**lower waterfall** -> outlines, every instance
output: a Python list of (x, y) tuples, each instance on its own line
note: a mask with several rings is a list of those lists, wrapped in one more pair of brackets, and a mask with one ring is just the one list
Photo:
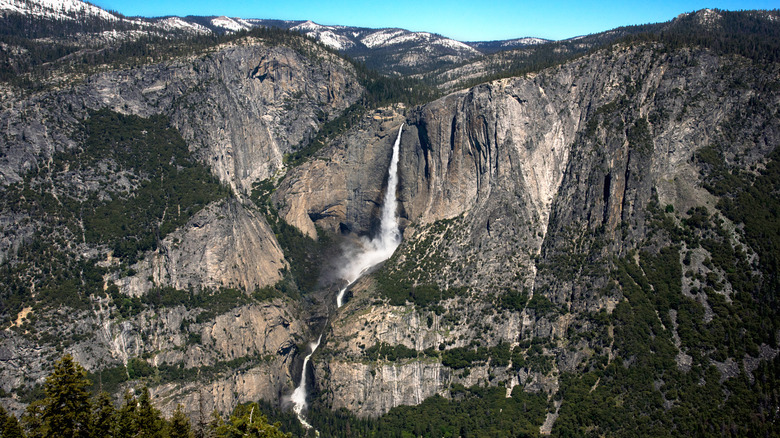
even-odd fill
[[(403, 123), (399, 129), (393, 148), (391, 160), (388, 170), (388, 183), (383, 202), (380, 221), (380, 233), (371, 239), (365, 238), (361, 239), (361, 247), (347, 262), (339, 272), (339, 277), (347, 284), (340, 289), (336, 299), (337, 308), (343, 307), (346, 290), (366, 272), (373, 267), (389, 258), (401, 243), (401, 235), (396, 215), (397, 209), (397, 200), (398, 168), (400, 145), (403, 127)], [(311, 351), (305, 358), (302, 366), (300, 383), (291, 396), (294, 411), (302, 425), (308, 429), (312, 427), (305, 418), (303, 414), (307, 406), (306, 370), (311, 357), (321, 342), (322, 333), (316, 343), (311, 343)]]
[(294, 411), (302, 425), (309, 430), (312, 426), (308, 423), (303, 415), (303, 411), (306, 406), (306, 398), (307, 394), (306, 387), (306, 370), (309, 360), (320, 344), (322, 335), (320, 335), (316, 343), (310, 344), (311, 351), (305, 358), (302, 367), (301, 377), (299, 385), (292, 394), (291, 399), (294, 405)]

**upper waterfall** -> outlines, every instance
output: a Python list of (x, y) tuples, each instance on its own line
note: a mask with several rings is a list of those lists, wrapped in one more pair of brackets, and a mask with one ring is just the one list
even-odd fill
[(337, 296), (337, 307), (342, 307), (344, 296), (348, 287), (370, 268), (388, 259), (400, 244), (401, 238), (397, 216), (397, 205), (398, 165), (400, 152), (400, 144), (404, 125), (402, 124), (399, 129), (393, 148), (391, 160), (388, 170), (388, 182), (381, 213), (379, 234), (370, 239), (361, 239), (362, 246), (356, 254), (350, 257), (339, 273), (339, 277), (348, 282), (339, 292)]

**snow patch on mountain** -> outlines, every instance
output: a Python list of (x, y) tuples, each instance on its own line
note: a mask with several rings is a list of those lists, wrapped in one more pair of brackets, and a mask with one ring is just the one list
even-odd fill
[(549, 42), (548, 40), (540, 38), (532, 37), (526, 37), (522, 38), (504, 41), (501, 45), (503, 47), (512, 47), (521, 46), (536, 45), (543, 44)]
[(329, 31), (342, 30), (347, 28), (347, 26), (339, 26), (321, 25), (310, 20), (308, 20), (298, 25), (293, 27), (294, 30), (307, 32), (308, 31)]
[[(471, 54), (477, 54), (481, 53), (464, 43), (432, 34), (427, 32), (412, 32), (400, 29), (384, 29), (379, 31), (371, 33), (360, 40), (366, 47), (371, 48), (384, 47), (401, 44), (409, 42), (419, 42), (425, 44), (435, 45), (460, 52), (465, 52)], [(426, 51), (432, 51), (432, 47), (427, 47)]]
[(293, 30), (305, 33), (306, 34), (317, 39), (322, 43), (337, 50), (345, 50), (352, 47), (356, 44), (347, 37), (336, 33), (337, 30), (344, 29), (346, 28), (343, 26), (326, 26), (315, 23), (311, 21), (307, 21), (291, 28)]
[(481, 54), (479, 51), (473, 48), (462, 42), (446, 38), (440, 38), (435, 41), (435, 44), (458, 51), (467, 52), (477, 55)]
[(178, 17), (170, 17), (159, 20), (157, 24), (164, 29), (169, 30), (182, 30), (186, 32), (190, 32), (200, 34), (207, 34), (212, 32), (208, 28), (197, 23), (190, 23)]
[(16, 13), (57, 20), (74, 20), (81, 19), (85, 16), (98, 18), (110, 21), (119, 21), (120, 18), (100, 8), (79, 0), (0, 0), (0, 11), (7, 11)]
[(322, 32), (316, 32), (314, 36), (321, 42), (326, 45), (337, 50), (344, 50), (354, 46), (354, 43), (346, 37), (339, 35), (331, 31), (326, 31)]
[(210, 22), (213, 26), (225, 29), (229, 31), (234, 32), (251, 29), (253, 25), (242, 19), (238, 18), (232, 18), (224, 16), (213, 18)]
[(384, 45), (390, 40), (395, 37), (404, 33), (405, 31), (398, 29), (384, 29), (377, 32), (372, 33), (360, 40), (365, 46), (369, 48), (373, 48)]

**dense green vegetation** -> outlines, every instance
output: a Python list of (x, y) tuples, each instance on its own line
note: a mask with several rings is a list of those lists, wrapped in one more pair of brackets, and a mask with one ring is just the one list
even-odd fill
[[(488, 66), (486, 75), (460, 83), (457, 88), (466, 88), (497, 79), (520, 76), (545, 69), (615, 45), (630, 45), (644, 43), (661, 43), (662, 50), (671, 51), (686, 47), (701, 47), (710, 49), (720, 55), (736, 54), (762, 62), (776, 62), (780, 57), (780, 32), (774, 22), (780, 15), (779, 11), (729, 11), (714, 9), (714, 13), (720, 15), (716, 25), (711, 26), (700, 22), (700, 18), (695, 14), (679, 17), (671, 22), (620, 27), (609, 31), (571, 40), (555, 41), (515, 50), (488, 55), (483, 60)], [(438, 71), (425, 76), (434, 80)]]
[(444, 244), (452, 240), (460, 218), (441, 220), (427, 226), (419, 232), (422, 237), (409, 244), (402, 245), (380, 270), (373, 275), (377, 283), (380, 294), (389, 300), (392, 305), (403, 305), (409, 302), (426, 309), (431, 309), (440, 314), (444, 309), (439, 305), (441, 301), (468, 295), (471, 291), (466, 287), (455, 287), (443, 289), (436, 284), (434, 275), (445, 266), (446, 260), (443, 250)]
[(417, 358), (420, 354), (417, 350), (411, 349), (403, 345), (389, 345), (385, 343), (378, 343), (364, 350), (364, 353), (370, 361), (384, 360), (392, 362), (402, 359)]
[[(280, 410), (264, 402), (238, 405), (227, 421), (214, 412), (209, 416), (203, 413), (192, 423), (184, 414), (180, 406), (170, 419), (165, 419), (152, 405), (149, 391), (144, 387), (140, 388), (138, 397), (126, 391), (122, 402), (117, 408), (105, 392), (90, 393), (91, 384), (84, 369), (68, 355), (56, 363), (53, 372), (47, 379), (42, 398), (30, 404), (21, 421), (4, 411), (0, 411), (0, 432), (4, 437), (47, 436), (55, 429), (59, 432), (57, 436), (71, 437), (80, 436), (121, 437), (129, 436), (174, 437), (207, 436), (218, 437), (261, 436), (265, 437), (288, 436), (306, 436), (307, 432), (300, 425), (292, 412)], [(548, 408), (546, 394), (527, 394), (517, 387), (508, 398), (505, 388), (462, 387), (457, 385), (452, 388), (453, 399), (449, 400), (438, 396), (428, 399), (418, 406), (397, 407), (378, 419), (358, 419), (344, 410), (333, 412), (316, 402), (308, 414), (310, 420), (323, 436), (366, 436), (381, 437), (414, 436), (441, 437), (536, 436)], [(270, 425), (266, 414), (278, 423)], [(285, 436), (280, 430), (290, 431)]]
[[(392, 409), (384, 416), (374, 419), (360, 419), (344, 409), (332, 411), (316, 399), (307, 414), (308, 421), (320, 432), (320, 436), (339, 437), (427, 437), (431, 438), (458, 437), (539, 437), (539, 428), (543, 422), (549, 406), (546, 393), (525, 393), (517, 386), (508, 398), (506, 388), (453, 385), (451, 389), (453, 399), (434, 396), (415, 406), (400, 406)], [(290, 432), (295, 436), (314, 436), (314, 432), (303, 429), (294, 414), (280, 410), (263, 403), (261, 407), (271, 420), (279, 422), (282, 430)]]
[[(697, 157), (705, 166), (706, 179), (704, 187), (720, 198), (717, 206), (732, 222), (744, 224), (744, 236), (747, 244), (758, 253), (761, 271), (765, 277), (760, 289), (761, 299), (771, 307), (777, 308), (778, 300), (777, 291), (780, 291), (780, 200), (777, 195), (780, 191), (780, 149), (776, 148), (770, 155), (766, 165), (755, 173), (748, 172), (735, 167), (731, 168), (727, 165), (722, 153), (717, 147), (711, 147), (698, 152)], [(727, 266), (731, 258), (727, 255), (721, 264), (729, 268), (730, 280), (739, 273), (732, 267)]]
[[(127, 364), (104, 369), (88, 374), (93, 392), (106, 392), (115, 395), (121, 388), (131, 384), (161, 385), (170, 383), (185, 384), (189, 382), (199, 381), (206, 382), (237, 372), (248, 369), (261, 363), (272, 360), (273, 356), (248, 355), (234, 359), (216, 362), (210, 365), (186, 368), (182, 363), (153, 365), (143, 358), (139, 357), (129, 358)], [(190, 331), (190, 335), (196, 335), (192, 342), (200, 343), (200, 335)], [(187, 343), (191, 343), (189, 338)]]
[[(646, 436), (717, 435), (725, 432), (737, 436), (770, 436), (777, 433), (774, 408), (780, 395), (778, 383), (780, 359), (759, 361), (753, 370), (739, 364), (730, 376), (713, 364), (748, 357), (758, 358), (760, 344), (777, 345), (777, 307), (771, 304), (777, 291), (768, 292), (763, 289), (772, 278), (772, 270), (763, 280), (755, 275), (740, 244), (734, 244), (721, 219), (701, 207), (692, 209), (676, 221), (672, 209), (651, 204), (649, 210), (653, 216), (648, 244), (635, 259), (634, 254), (614, 262), (613, 284), (625, 298), (610, 315), (591, 319), (591, 329), (602, 337), (609, 326), (614, 330), (613, 345), (616, 356), (611, 362), (603, 355), (594, 356), (584, 373), (562, 375), (561, 391), (557, 395), (563, 402), (553, 433), (560, 436), (601, 435), (605, 433)], [(708, 173), (718, 182), (732, 180), (732, 187), (722, 195), (727, 199), (740, 196), (748, 185), (755, 196), (764, 198), (768, 204), (746, 213), (770, 221), (765, 231), (775, 231), (771, 221), (776, 220), (777, 211), (766, 195), (778, 189), (776, 185), (755, 183), (775, 172), (774, 157), (758, 178), (742, 174), (733, 180), (715, 172)], [(706, 276), (695, 269), (690, 250), (705, 248), (710, 256), (703, 261)], [(683, 294), (682, 281), (686, 277), (698, 282), (689, 295)], [(649, 243), (659, 235), (673, 245), (659, 248)], [(744, 233), (748, 236), (750, 219), (746, 219)], [(709, 157), (712, 151), (703, 150), (701, 155)], [(726, 281), (732, 289), (727, 299)], [(726, 201), (720, 201), (725, 214)]]
[(646, 41), (662, 42), (667, 50), (676, 50), (683, 47), (704, 47), (712, 50), (719, 55), (728, 55), (735, 54), (761, 62), (776, 62), (780, 60), (780, 30), (775, 22), (780, 16), (780, 11), (732, 11), (713, 9), (711, 13), (718, 16), (716, 25), (708, 25), (695, 14), (690, 14), (682, 17), (656, 31), (644, 32), (625, 38), (624, 43), (634, 43)]
[[(90, 309), (89, 296), (100, 292), (103, 287), (103, 275), (107, 270), (96, 265), (93, 260), (76, 257), (59, 249), (37, 233), (32, 242), (20, 248), (15, 261), (3, 263), (0, 267), (0, 311), (3, 326), (9, 322), (26, 306), (37, 303), (32, 310), (39, 310), (41, 306), (66, 306), (76, 309)], [(31, 284), (35, 284), (36, 296), (33, 300)]]
[(412, 303), (426, 309), (432, 309), (440, 313), (441, 309), (437, 304), (443, 300), (454, 298), (463, 295), (469, 290), (465, 287), (459, 288), (455, 288), (443, 289), (432, 283), (416, 285), (411, 281), (399, 270), (389, 272), (384, 268), (374, 275), (383, 296), (387, 297), (392, 305), (400, 306), (408, 303)]
[(106, 162), (105, 172), (115, 174), (129, 171), (138, 176), (138, 180), (132, 192), (112, 191), (110, 201), (97, 201), (98, 193), (91, 194), (88, 205), (82, 205), (85, 238), (88, 243), (108, 244), (113, 250), (115, 256), (132, 263), (140, 253), (156, 248), (157, 242), (185, 223), (197, 212), (209, 203), (226, 196), (228, 192), (204, 166), (190, 156), (186, 143), (175, 129), (169, 127), (165, 116), (152, 116), (148, 119), (132, 116), (125, 116), (106, 110), (92, 113), (85, 123), (86, 138), (83, 149), (66, 151), (58, 157), (60, 166), (68, 166), (72, 170), (85, 170)]
[[(607, 288), (595, 292), (620, 299), (612, 312), (586, 313), (570, 327), (567, 339), (524, 339), (518, 345), (468, 346), (417, 351), (400, 345), (375, 344), (363, 350), (369, 362), (435, 358), (462, 375), (476, 364), (551, 373), (556, 352), (580, 340), (588, 341), (588, 355), (574, 372), (560, 373), (560, 389), (549, 403), (545, 393), (527, 394), (518, 386), (507, 399), (504, 387), (451, 387), (452, 400), (436, 396), (415, 407), (396, 407), (380, 419), (360, 420), (343, 410), (332, 413), (323, 398), (314, 402), (308, 418), (326, 436), (536, 436), (546, 413), (562, 403), (553, 433), (558, 436), (682, 436), (691, 435), (776, 436), (778, 432), (780, 358), (759, 360), (763, 346), (777, 347), (780, 234), (780, 149), (749, 171), (727, 162), (726, 146), (714, 145), (695, 154), (707, 190), (719, 198), (716, 212), (699, 206), (684, 212), (653, 202), (648, 206), (648, 238), (635, 252), (589, 267), (591, 253), (568, 254), (538, 268), (568, 281), (584, 269), (610, 276)], [(127, 266), (207, 204), (228, 194), (188, 152), (182, 139), (164, 117), (140, 118), (102, 110), (84, 120), (80, 148), (56, 154), (52, 165), (7, 188), (1, 207), (43, 224), (20, 248), (13, 260), (0, 264), (0, 315), (6, 328), (24, 306), (90, 309), (92, 296), (103, 294), (103, 276), (110, 271), (76, 250), (79, 242), (112, 249), (121, 262), (122, 274), (132, 273)], [(254, 365), (269, 358), (249, 356), (197, 368), (151, 364), (142, 357), (129, 358), (127, 364), (88, 376), (66, 355), (42, 388), (30, 390), (21, 400), (32, 402), (21, 422), (0, 409), (0, 436), (47, 436), (55, 430), (65, 436), (190, 436), (193, 432), (215, 436), (278, 435), (278, 429), (268, 425), (260, 410), (283, 422), (283, 430), (305, 435), (294, 415), (256, 404), (239, 406), (227, 422), (216, 416), (209, 426), (192, 427), (180, 411), (168, 421), (152, 408), (148, 391), (141, 389), (139, 398), (128, 393), (118, 410), (105, 395), (91, 397), (89, 389), (116, 391), (133, 380), (156, 384), (207, 379)], [(124, 297), (114, 285), (106, 288), (120, 318), (131, 317), (144, 309), (178, 306), (201, 310), (193, 322), (206, 321), (236, 306), (314, 289), (329, 241), (326, 233), (316, 242), (279, 218), (269, 200), (275, 184), (269, 179), (258, 184), (252, 198), (264, 212), (291, 265), (287, 278), (277, 286), (258, 290), (249, 296), (235, 289), (192, 291), (158, 287), (139, 298)], [(778, 62), (778, 32), (752, 15), (721, 12), (727, 33), (702, 31), (693, 24), (658, 31), (658, 25), (632, 29), (635, 35), (620, 42), (656, 42), (668, 49), (701, 45), (721, 54), (735, 54), (760, 62)], [(444, 267), (446, 259), (431, 238), (408, 248), (406, 265), (385, 267), (374, 275), (380, 292), (392, 305), (414, 304), (424, 310), (445, 314), (440, 302), (470, 294), (466, 288), (443, 290), (418, 272)], [(435, 95), (418, 82), (384, 78), (355, 66), (368, 93), (341, 116), (323, 123), (315, 137), (286, 158), (290, 167), (301, 163), (358, 122), (366, 110), (408, 97), (407, 103), (421, 102)], [(505, 289), (490, 299), (495, 308), (552, 319), (566, 311), (540, 293)], [(132, 54), (138, 60), (188, 52), (181, 42), (141, 41), (120, 50), (85, 55), (85, 65), (102, 65)], [(57, 45), (31, 53), (29, 63), (2, 69), (6, 81), (22, 73), (57, 67), (49, 63), (74, 52), (72, 47)], [(514, 75), (566, 60), (574, 53), (554, 44), (541, 48), (505, 74)], [(74, 171), (107, 179), (122, 172), (128, 179), (115, 189), (91, 192), (66, 183)], [(624, 127), (633, 152), (651, 153), (650, 124), (642, 117)], [(295, 47), (310, 56), (319, 56), (307, 40), (285, 31), (257, 30), (248, 34)], [(628, 102), (623, 98), (598, 109), (585, 130), (592, 135)], [(603, 249), (603, 230), (595, 230), (590, 251)], [(442, 220), (430, 236), (448, 236), (450, 223)], [(205, 37), (202, 47), (246, 34), (230, 37)], [(35, 335), (33, 323), (15, 329)], [(187, 343), (200, 343), (199, 334), (192, 332)], [(738, 225), (733, 230), (724, 218)]]

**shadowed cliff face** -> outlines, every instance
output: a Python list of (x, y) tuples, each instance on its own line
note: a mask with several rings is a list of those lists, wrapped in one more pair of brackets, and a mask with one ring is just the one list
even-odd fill
[[(375, 110), (365, 115), (357, 127), (336, 140), (318, 156), (301, 166), (290, 171), (274, 195), (274, 202), (280, 206), (280, 214), (286, 221), (312, 237), (316, 237), (315, 224), (329, 231), (362, 234), (370, 232), (377, 221), (386, 184), (388, 166), (393, 143), (399, 127), (404, 120), (403, 106)], [(402, 146), (409, 136), (405, 129), (402, 138)]]

